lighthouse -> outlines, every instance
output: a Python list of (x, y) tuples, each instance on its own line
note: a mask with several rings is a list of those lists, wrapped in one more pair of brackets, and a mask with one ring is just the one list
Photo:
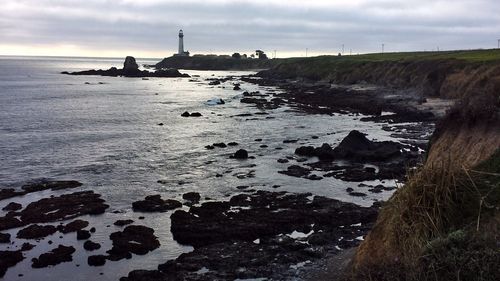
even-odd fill
[(184, 42), (183, 40), (184, 36), (182, 28), (179, 32), (179, 36), (178, 34), (179, 40), (178, 53), (175, 55), (180, 56), (189, 56), (189, 52), (185, 51), (184, 50)]

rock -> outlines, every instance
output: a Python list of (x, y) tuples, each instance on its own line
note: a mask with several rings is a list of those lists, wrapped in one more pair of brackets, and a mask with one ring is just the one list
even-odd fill
[(114, 222), (114, 225), (119, 226), (123, 226), (128, 225), (133, 223), (134, 221), (130, 219), (125, 219), (127, 220), (118, 220)]
[(23, 243), (21, 247), (21, 251), (29, 251), (35, 247), (35, 245), (28, 243)]
[(22, 186), (20, 192), (10, 188), (8, 189), (0, 189), (0, 200), (11, 198), (17, 196), (21, 196), (30, 193), (49, 189), (53, 190), (57, 190), (75, 188), (81, 186), (82, 184), (76, 181), (53, 181), (42, 179), (43, 180), (34, 181)]
[(226, 145), (231, 146), (238, 146), (239, 144), (235, 142), (230, 142)]
[(33, 224), (23, 229), (19, 230), (16, 236), (17, 238), (26, 239), (38, 239), (46, 237), (50, 235), (51, 235), (57, 231), (56, 227), (52, 225), (46, 225), (42, 226), (37, 224)]
[(90, 238), (91, 237), (91, 233), (89, 231), (85, 230), (78, 230), (77, 233), (77, 240), (86, 240)]
[(307, 168), (300, 166), (296, 165), (292, 165), (287, 168), (287, 171), (278, 171), (278, 173), (279, 173), (295, 177), (304, 177), (308, 176), (311, 172), (311, 170)]
[(241, 90), (240, 85), (238, 84), (236, 84), (233, 89), (234, 90), (236, 91)]
[(178, 201), (170, 199), (165, 200), (161, 199), (161, 195), (149, 195), (151, 196), (146, 196), (144, 200), (133, 202), (132, 206), (134, 211), (147, 212), (164, 212), (178, 208), (182, 207), (182, 203)]
[(21, 251), (0, 251), (0, 278), (4, 276), (8, 268), (14, 266), (20, 262), (24, 259), (23, 255)]
[(350, 192), (349, 195), (356, 197), (363, 197), (367, 196), (367, 194), (359, 192)]
[(106, 261), (106, 256), (104, 255), (93, 255), (88, 257), (88, 261), (87, 261), (89, 266), (101, 266), (105, 265)]
[(121, 232), (114, 232), (109, 236), (113, 243), (113, 246), (111, 250), (107, 251), (109, 260), (115, 261), (130, 257), (131, 254), (144, 255), (160, 246), (160, 244), (156, 236), (154, 236), (154, 230), (145, 226), (133, 225), (129, 225)]
[(2, 210), (7, 211), (16, 211), (22, 209), (22, 205), (18, 203), (14, 202), (12, 202), (10, 203), (3, 208)]
[(75, 232), (84, 228), (88, 226), (89, 224), (89, 222), (88, 221), (80, 220), (75, 220), (63, 226), (64, 225), (59, 225), (57, 228), (58, 231), (62, 233), (67, 234), (65, 233)]
[(161, 123), (156, 124), (159, 126), (163, 126), (165, 124)]
[(228, 146), (226, 144), (221, 142), (222, 143), (214, 143), (213, 146), (216, 147), (222, 148), (226, 148)]
[(23, 226), (34, 223), (47, 223), (65, 219), (71, 219), (86, 214), (95, 215), (104, 213), (109, 206), (105, 204), (103, 199), (101, 199), (99, 194), (96, 194), (92, 191), (83, 191), (69, 194), (65, 194), (58, 197), (45, 198), (28, 204), (22, 211), (18, 212), (11, 216), (0, 217), (0, 230), (3, 230)]
[(268, 145), (262, 144), (264, 145), (260, 145), (260, 148), (268, 148)]
[(32, 268), (43, 268), (52, 265), (56, 265), (64, 262), (68, 262), (73, 260), (72, 255), (75, 251), (75, 247), (69, 246), (60, 245), (54, 249), (49, 252), (42, 254), (37, 258), (32, 258)]
[(85, 250), (89, 251), (93, 251), (101, 248), (101, 245), (98, 243), (88, 240), (86, 242), (85, 240), (84, 246), (83, 244)]
[(287, 159), (278, 159), (277, 162), (279, 163), (283, 163), (281, 164), (286, 163), (287, 163), (290, 161)]
[(201, 197), (199, 193), (195, 192), (189, 192), (182, 195), (183, 199), (188, 200), (186, 201), (191, 201), (193, 203), (198, 203), (200, 201)]
[(195, 113), (191, 113), (190, 116), (191, 117), (202, 117), (202, 114), (198, 112), (193, 112)]
[(284, 144), (291, 143), (297, 143), (298, 141), (298, 139), (294, 139), (292, 140), (288, 139), (283, 141)]
[(248, 157), (248, 153), (245, 149), (241, 149), (237, 151), (236, 151), (233, 156), (233, 158), (238, 159), (247, 159)]
[(367, 139), (365, 135), (358, 131), (352, 130), (334, 150), (334, 154), (339, 158), (357, 161), (386, 161), (391, 158), (396, 157), (401, 155), (402, 145), (391, 141), (377, 142), (373, 142)]
[(134, 72), (138, 70), (139, 68), (138, 64), (136, 62), (135, 58), (131, 56), (127, 56), (125, 59), (123, 69), (126, 72)]
[(237, 186), (236, 188), (241, 190), (249, 188), (249, 186), (245, 186), (243, 185), (241, 186)]
[(204, 147), (207, 148), (205, 149), (211, 150), (215, 149), (215, 147), (211, 145), (208, 145)]
[(0, 243), (10, 243), (10, 241), (11, 235), (8, 233), (0, 233)]
[(315, 148), (314, 154), (321, 160), (333, 160), (335, 157), (336, 156), (334, 151), (330, 145), (326, 143), (324, 143), (321, 147), (317, 148)]
[(315, 148), (312, 146), (303, 146), (301, 147), (300, 147), (295, 150), (295, 154), (303, 156), (307, 156), (309, 157), (316, 156), (315, 152)]
[(189, 112), (186, 111), (180, 115), (183, 117), (190, 117), (191, 114)]

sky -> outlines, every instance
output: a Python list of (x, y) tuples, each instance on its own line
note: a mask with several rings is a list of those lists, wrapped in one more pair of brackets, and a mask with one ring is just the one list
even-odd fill
[(32, 55), (118, 57), (129, 55), (145, 58), (160, 58), (169, 56), (177, 51), (179, 29), (184, 29), (184, 46), (191, 54), (200, 53), (230, 54), (237, 52), (250, 54), (257, 49), (262, 49), (270, 56), (282, 57), (329, 54), (336, 54), (344, 50), (344, 54), (380, 52), (384, 43), (385, 52), (398, 51), (422, 51), (460, 49), (495, 48), (500, 37), (500, 0), (454, 0), (450, 1), (430, 0), (345, 0), (339, 1), (273, 0), (64, 0), (0, 0), (0, 55)]

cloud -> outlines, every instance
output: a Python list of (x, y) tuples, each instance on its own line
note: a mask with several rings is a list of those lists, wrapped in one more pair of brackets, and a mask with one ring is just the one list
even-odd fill
[(3, 0), (0, 16), (0, 30), (2, 37), (0, 44), (0, 53), (11, 53), (15, 46), (26, 48), (45, 50), (53, 46), (57, 55), (58, 46), (70, 46), (81, 55), (117, 54), (122, 55), (126, 52), (134, 52), (150, 56), (168, 56), (176, 50), (178, 28), (183, 28), (186, 34), (185, 45), (190, 51), (229, 53), (233, 51), (248, 52), (256, 49), (277, 50), (278, 55), (301, 55), (307, 47), (315, 54), (339, 52), (342, 44), (356, 52), (378, 51), (384, 42), (387, 50), (400, 51), (440, 49), (483, 48), (494, 47), (500, 35), (500, 3), (496, 0), (417, 1), (373, 0), (330, 1), (268, 0), (211, 0), (141, 0), (89, 0), (85, 1), (67, 0)]

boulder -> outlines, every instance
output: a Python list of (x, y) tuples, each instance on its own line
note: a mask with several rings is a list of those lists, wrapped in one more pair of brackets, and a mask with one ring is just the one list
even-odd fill
[(236, 151), (233, 156), (233, 158), (238, 159), (247, 159), (248, 157), (248, 152), (246, 150), (242, 149), (241, 149), (237, 151)]
[(136, 62), (135, 58), (131, 56), (127, 56), (125, 59), (123, 69), (125, 71), (137, 71), (139, 68), (138, 64)]

